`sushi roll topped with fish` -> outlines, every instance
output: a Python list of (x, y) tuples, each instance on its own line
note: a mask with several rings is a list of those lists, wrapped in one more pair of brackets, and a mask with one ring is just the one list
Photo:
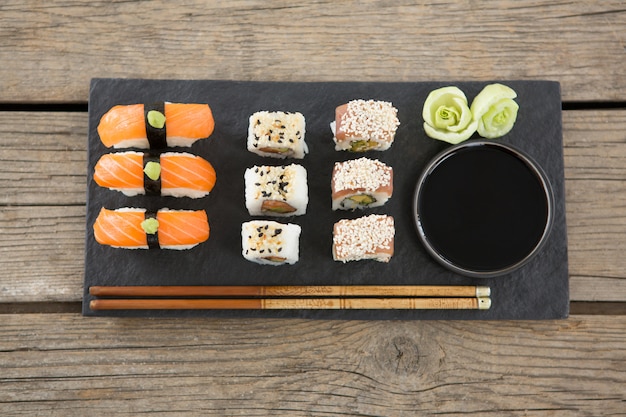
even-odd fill
[(396, 131), (400, 123), (397, 116), (397, 110), (391, 102), (359, 99), (351, 101), (336, 108), (335, 119), (330, 126), (334, 135), (335, 149), (341, 151), (363, 152), (371, 150), (382, 151), (389, 149), (394, 140)]
[(393, 191), (393, 169), (380, 161), (366, 158), (361, 158), (335, 163), (331, 179), (332, 210), (353, 210), (357, 208), (377, 207), (385, 204), (392, 195)]

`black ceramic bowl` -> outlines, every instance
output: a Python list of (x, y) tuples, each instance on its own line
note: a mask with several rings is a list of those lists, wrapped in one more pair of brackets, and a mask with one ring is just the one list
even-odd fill
[(451, 270), (464, 275), (475, 277), (492, 277), (506, 274), (517, 269), (529, 261), (541, 248), (549, 235), (553, 220), (554, 197), (549, 183), (543, 170), (527, 155), (513, 146), (494, 141), (481, 141), (477, 140), (463, 143), (449, 148), (437, 155), (428, 163), (418, 181), (413, 200), (413, 211), (418, 234), (427, 251), (440, 263)]

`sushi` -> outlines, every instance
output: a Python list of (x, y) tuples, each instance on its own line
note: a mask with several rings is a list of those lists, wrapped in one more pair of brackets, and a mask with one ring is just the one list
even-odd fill
[(366, 158), (335, 162), (331, 180), (332, 210), (353, 210), (357, 208), (375, 207), (384, 205), (393, 194), (393, 169), (380, 161)]
[(122, 208), (115, 210), (102, 208), (93, 226), (94, 236), (98, 243), (118, 248), (133, 249), (144, 249), (155, 248), (180, 250), (189, 249), (209, 239), (209, 225), (205, 210), (176, 210), (162, 209), (155, 213), (151, 213), (142, 208)]
[(195, 141), (209, 137), (214, 129), (214, 119), (210, 107), (206, 104), (194, 104), (162, 102), (152, 105), (137, 104), (127, 105), (116, 105), (103, 115), (97, 128), (98, 135), (105, 147), (122, 148), (132, 147), (145, 149), (149, 148), (158, 149), (169, 147), (190, 147)]
[(212, 165), (201, 157), (186, 153), (179, 153), (169, 152), (158, 155), (152, 155), (148, 153), (130, 151), (105, 154), (96, 163), (94, 171), (94, 180), (99, 186), (119, 191), (128, 196), (133, 196), (141, 194), (198, 198), (208, 195), (214, 187), (216, 180), (216, 174)]
[(346, 219), (341, 220), (334, 224), (333, 233), (333, 243), (332, 248), (334, 260), (344, 262), (372, 259), (381, 262), (389, 262), (394, 253), (394, 243), (395, 229), (393, 217), (385, 215), (379, 215), (373, 214), (371, 215), (350, 220)]
[(299, 258), (299, 239), (301, 232), (301, 226), (294, 224), (284, 224), (273, 221), (265, 221), (257, 220), (243, 223), (241, 231), (242, 243), (242, 254), (245, 259), (257, 263), (267, 265), (274, 265), (293, 264), (297, 262)]
[(251, 152), (266, 157), (303, 159), (308, 150), (305, 140), (305, 118), (300, 112), (292, 113), (279, 111), (273, 112), (262, 111), (254, 113), (250, 116), (247, 142), (247, 149)]
[(397, 110), (390, 102), (358, 99), (351, 101), (336, 108), (335, 119), (330, 125), (334, 138), (336, 151), (345, 151), (362, 152), (371, 150), (382, 151), (389, 149), (394, 140), (396, 131), (400, 123), (397, 117)]
[(292, 164), (287, 166), (255, 166), (247, 169), (244, 174), (245, 190), (245, 203), (250, 215), (255, 216), (261, 215), (280, 216), (293, 216), (305, 214), (308, 202), (307, 170), (300, 165)]

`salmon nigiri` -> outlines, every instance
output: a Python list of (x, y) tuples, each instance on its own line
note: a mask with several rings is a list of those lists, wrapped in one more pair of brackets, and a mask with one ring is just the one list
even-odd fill
[(174, 249), (178, 250), (189, 249), (207, 240), (210, 232), (207, 216), (205, 210), (176, 210), (162, 209), (156, 213), (149, 213), (143, 208), (124, 208), (113, 210), (102, 208), (93, 226), (96, 241), (101, 244), (119, 248), (132, 249), (146, 249), (151, 248)]
[(111, 108), (101, 119), (97, 129), (99, 135), (102, 142), (106, 147), (123, 148), (133, 147), (140, 148), (159, 148), (180, 146), (189, 147), (197, 140), (207, 138), (214, 132), (214, 119), (210, 107), (206, 104), (166, 103), (154, 106), (150, 106), (142, 104), (118, 105)]
[(187, 153), (178, 153), (170, 152), (154, 156), (138, 152), (128, 152), (110, 153), (102, 156), (96, 164), (94, 172), (94, 180), (99, 186), (119, 191), (128, 196), (134, 196), (140, 194), (147, 194), (167, 196), (199, 198), (208, 195), (214, 187), (216, 180), (216, 174), (212, 165), (203, 158)]

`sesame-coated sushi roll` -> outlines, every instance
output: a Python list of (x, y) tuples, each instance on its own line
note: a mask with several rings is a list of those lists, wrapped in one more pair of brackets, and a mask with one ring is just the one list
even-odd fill
[(371, 150), (382, 151), (389, 149), (394, 140), (396, 131), (400, 123), (397, 117), (397, 110), (390, 102), (358, 99), (351, 101), (336, 108), (335, 119), (330, 126), (334, 135), (335, 149), (339, 151), (346, 150), (356, 152), (362, 152)]
[(345, 219), (339, 221), (334, 225), (333, 232), (333, 243), (332, 247), (334, 260), (344, 262), (371, 259), (381, 262), (389, 262), (394, 252), (394, 243), (395, 229), (393, 217), (385, 215), (371, 215), (351, 220)]
[(305, 215), (308, 201), (307, 171), (300, 165), (292, 164), (287, 166), (255, 166), (246, 170), (244, 175), (245, 185), (245, 203), (250, 215), (288, 216)]
[(278, 111), (275, 112), (259, 111), (250, 116), (248, 133), (247, 148), (249, 151), (259, 155), (277, 158), (288, 158), (303, 159), (308, 150), (305, 140), (305, 118), (300, 112), (293, 113)]
[(361, 158), (335, 163), (331, 180), (332, 210), (353, 210), (357, 208), (375, 207), (384, 205), (393, 194), (393, 169), (380, 161), (366, 158)]
[(284, 224), (273, 221), (250, 221), (242, 224), (241, 237), (242, 235), (242, 254), (244, 258), (252, 262), (267, 265), (295, 264), (299, 258), (299, 239), (301, 231), (301, 226), (294, 224)]

